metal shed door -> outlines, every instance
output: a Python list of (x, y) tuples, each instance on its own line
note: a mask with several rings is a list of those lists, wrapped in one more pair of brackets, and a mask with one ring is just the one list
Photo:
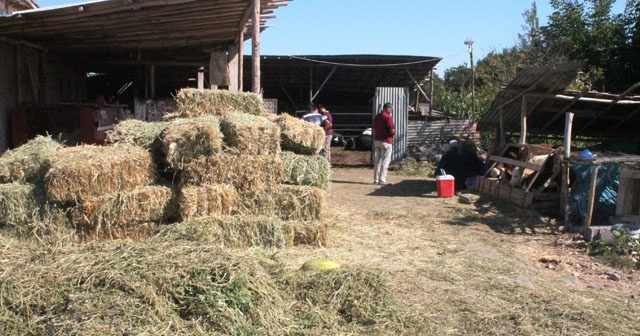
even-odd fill
[(409, 93), (407, 87), (376, 87), (375, 103), (373, 109), (372, 121), (375, 116), (382, 110), (382, 106), (389, 101), (393, 106), (393, 111), (392, 116), (396, 129), (396, 136), (393, 142), (392, 157), (392, 161), (400, 161), (405, 155), (407, 150), (408, 130), (408, 103)]

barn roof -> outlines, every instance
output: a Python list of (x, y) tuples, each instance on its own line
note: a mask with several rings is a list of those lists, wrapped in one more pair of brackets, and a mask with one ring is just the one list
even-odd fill
[(634, 85), (624, 92), (619, 94), (602, 93), (593, 91), (569, 91), (565, 90), (583, 68), (587, 62), (573, 62), (554, 66), (523, 69), (510, 84), (497, 95), (490, 109), (479, 122), (480, 130), (487, 130), (500, 125), (500, 116), (501, 110), (505, 131), (520, 131), (521, 110), (526, 107), (527, 115), (527, 128), (529, 133), (562, 135), (564, 131), (564, 112), (574, 112), (573, 135), (607, 138), (637, 138), (640, 127), (640, 94), (640, 83)]
[[(261, 61), (261, 69), (262, 82), (265, 92), (265, 97), (276, 97), (281, 101), (295, 104), (298, 109), (304, 109), (309, 102), (311, 89), (314, 94), (322, 87), (314, 102), (335, 105), (366, 105), (373, 95), (376, 87), (382, 86), (395, 87), (414, 87), (415, 83), (425, 79), (441, 58), (422, 56), (380, 55), (317, 55), (295, 56), (262, 56)], [(250, 67), (252, 63), (248, 59), (244, 62), (246, 67)], [(245, 76), (245, 82), (249, 79)]]
[[(190, 57), (203, 56), (213, 49), (233, 44), (247, 23), (252, 8), (250, 0), (106, 0), (86, 2), (72, 5), (43, 8), (17, 12), (5, 17), (0, 17), (0, 38), (23, 41), (54, 51), (71, 51), (94, 56), (131, 52), (171, 54), (172, 49), (190, 50)], [(261, 23), (264, 30), (266, 20), (274, 17), (273, 13), (276, 8), (286, 5), (289, 0), (261, 0)], [(249, 31), (245, 36), (251, 36)]]

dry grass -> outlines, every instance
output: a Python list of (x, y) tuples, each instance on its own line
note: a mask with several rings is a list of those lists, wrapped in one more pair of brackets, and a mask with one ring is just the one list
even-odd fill
[(319, 187), (326, 190), (329, 186), (330, 182), (330, 166), (327, 160), (317, 155), (309, 156), (296, 154), (292, 152), (284, 151), (282, 154), (282, 158), (285, 175), (285, 183), (297, 185), (303, 185)]
[(29, 184), (25, 185), (16, 183), (10, 183), (6, 184), (0, 184), (0, 227), (5, 226), (24, 226), (39, 221), (42, 204), (42, 191), (34, 185)]
[(224, 140), (226, 144), (235, 150), (243, 154), (250, 155), (278, 155), (280, 152), (280, 131), (278, 126), (264, 117), (240, 113), (229, 113), (224, 116), (221, 121), (221, 129), (224, 135)]
[(279, 156), (253, 155), (247, 155), (228, 153), (220, 153), (200, 158), (188, 164), (185, 164), (181, 172), (180, 183), (184, 186), (194, 185), (219, 184), (231, 183), (239, 192), (263, 188), (281, 183), (284, 178), (284, 173), (282, 167), (282, 162)]
[(74, 203), (107, 194), (130, 191), (137, 187), (150, 184), (154, 180), (155, 171), (149, 152), (142, 148), (126, 144), (118, 144), (111, 146), (95, 146), (87, 145), (65, 148), (61, 150), (53, 157), (47, 163), (50, 168), (45, 177), (46, 193), (50, 200), (61, 203)]
[(223, 143), (223, 135), (220, 129), (220, 123), (218, 117), (208, 116), (190, 119), (178, 119), (171, 121), (163, 136), (164, 150), (167, 156), (167, 160), (171, 168), (176, 170), (181, 169), (187, 164), (203, 156), (207, 156), (221, 151)]
[(223, 115), (233, 112), (241, 112), (256, 115), (261, 115), (265, 114), (264, 104), (261, 96), (257, 94), (245, 92), (233, 92), (225, 90), (202, 90), (186, 88), (179, 91), (175, 97), (177, 102), (178, 107), (176, 113), (177, 116), (183, 118), (190, 118), (211, 115)]
[(306, 186), (275, 185), (262, 189), (253, 189), (242, 194), (241, 207), (238, 211), (244, 215), (263, 215), (276, 217), (286, 220), (316, 220), (320, 219), (325, 206), (325, 192), (319, 188)]
[(132, 119), (124, 120), (115, 125), (113, 130), (107, 132), (106, 142), (110, 144), (123, 143), (135, 145), (152, 150), (158, 143), (161, 137), (161, 135), (167, 128), (169, 124), (166, 122), (149, 122)]
[(198, 217), (214, 215), (231, 214), (237, 206), (239, 198), (238, 193), (232, 185), (228, 184), (217, 184), (213, 185), (206, 185), (186, 187), (182, 188), (180, 192), (179, 205), (180, 216), (183, 220)]
[(314, 124), (293, 117), (287, 114), (283, 114), (277, 119), (276, 123), (280, 126), (281, 132), (281, 145), (283, 150), (291, 151), (297, 154), (313, 155), (318, 154), (324, 143), (325, 137), (325, 131), (320, 127)]
[(46, 171), (45, 161), (63, 147), (61, 144), (51, 138), (38, 135), (27, 143), (15, 149), (6, 152), (0, 156), (0, 183), (18, 182), (41, 183)]
[(171, 188), (160, 186), (142, 186), (128, 192), (121, 192), (88, 199), (79, 204), (72, 212), (73, 221), (77, 229), (85, 235), (90, 237), (115, 238), (128, 237), (130, 233), (138, 236), (143, 231), (153, 230), (154, 226), (147, 223), (166, 221), (176, 216), (176, 204)]

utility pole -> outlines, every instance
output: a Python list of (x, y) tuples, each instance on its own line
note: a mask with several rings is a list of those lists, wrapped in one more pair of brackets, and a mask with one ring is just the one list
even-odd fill
[(473, 39), (469, 37), (465, 40), (464, 44), (468, 46), (470, 58), (471, 74), (472, 102), (472, 116), (474, 117), (476, 116), (475, 91), (475, 70), (473, 60)]

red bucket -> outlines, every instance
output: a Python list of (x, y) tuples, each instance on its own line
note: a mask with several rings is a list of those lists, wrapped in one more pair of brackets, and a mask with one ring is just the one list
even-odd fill
[(454, 176), (450, 175), (441, 175), (436, 177), (436, 182), (438, 197), (443, 198), (449, 198), (454, 196), (455, 190), (455, 181)]

